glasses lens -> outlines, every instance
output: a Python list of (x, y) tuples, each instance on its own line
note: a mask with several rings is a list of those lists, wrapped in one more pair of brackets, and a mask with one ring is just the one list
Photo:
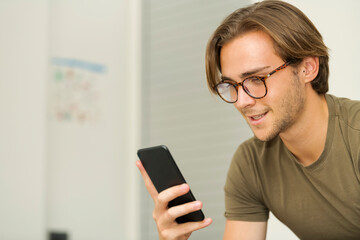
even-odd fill
[(226, 101), (231, 103), (232, 102), (236, 102), (237, 98), (237, 91), (235, 87), (232, 84), (228, 83), (219, 83), (216, 88), (218, 93), (222, 99)]
[(264, 97), (266, 93), (266, 88), (265, 84), (261, 79), (254, 77), (250, 78), (248, 78), (243, 81), (243, 86), (246, 92), (251, 96), (258, 98)]

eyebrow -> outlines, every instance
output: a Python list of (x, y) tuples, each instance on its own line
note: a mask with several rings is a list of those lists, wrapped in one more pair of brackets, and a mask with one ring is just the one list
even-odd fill
[(265, 69), (270, 68), (270, 66), (263, 66), (265, 67), (261, 67), (253, 69), (249, 71), (243, 73), (238, 76), (241, 78), (245, 78), (249, 76), (253, 75), (262, 71)]
[[(270, 66), (263, 66), (265, 67), (261, 67), (253, 69), (238, 75), (241, 79), (245, 78), (258, 73), (264, 70), (265, 69), (270, 68)], [(221, 77), (222, 80), (233, 80), (229, 77), (227, 77), (223, 75)]]

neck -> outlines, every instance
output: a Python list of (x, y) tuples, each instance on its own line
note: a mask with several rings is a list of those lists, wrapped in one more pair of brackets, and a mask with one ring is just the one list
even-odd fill
[(328, 109), (326, 100), (324, 95), (318, 95), (316, 92), (312, 91), (307, 97), (303, 111), (299, 115), (295, 123), (285, 131), (279, 135), (286, 146), (295, 156), (299, 162), (305, 166), (309, 166), (318, 160), (325, 146), (326, 137), (328, 125)]

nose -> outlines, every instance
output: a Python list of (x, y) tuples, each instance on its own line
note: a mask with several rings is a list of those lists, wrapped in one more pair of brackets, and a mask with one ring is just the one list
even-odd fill
[(238, 91), (238, 98), (236, 102), (234, 103), (235, 107), (239, 110), (250, 107), (254, 105), (255, 105), (256, 101), (257, 100), (251, 97), (244, 91), (242, 87), (239, 87), (237, 91)]

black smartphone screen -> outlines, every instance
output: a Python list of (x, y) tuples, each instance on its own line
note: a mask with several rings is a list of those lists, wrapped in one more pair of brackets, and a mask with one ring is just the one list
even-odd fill
[[(168, 188), (185, 183), (186, 182), (175, 162), (166, 146), (162, 145), (148, 148), (140, 149), (137, 153), (144, 167), (158, 192), (159, 193)], [(175, 220), (179, 223), (199, 221), (204, 220), (204, 216), (203, 211), (199, 210), (180, 217)], [(169, 202), (168, 206), (170, 207), (179, 205), (196, 200), (191, 191), (188, 192), (188, 193), (177, 198)]]

